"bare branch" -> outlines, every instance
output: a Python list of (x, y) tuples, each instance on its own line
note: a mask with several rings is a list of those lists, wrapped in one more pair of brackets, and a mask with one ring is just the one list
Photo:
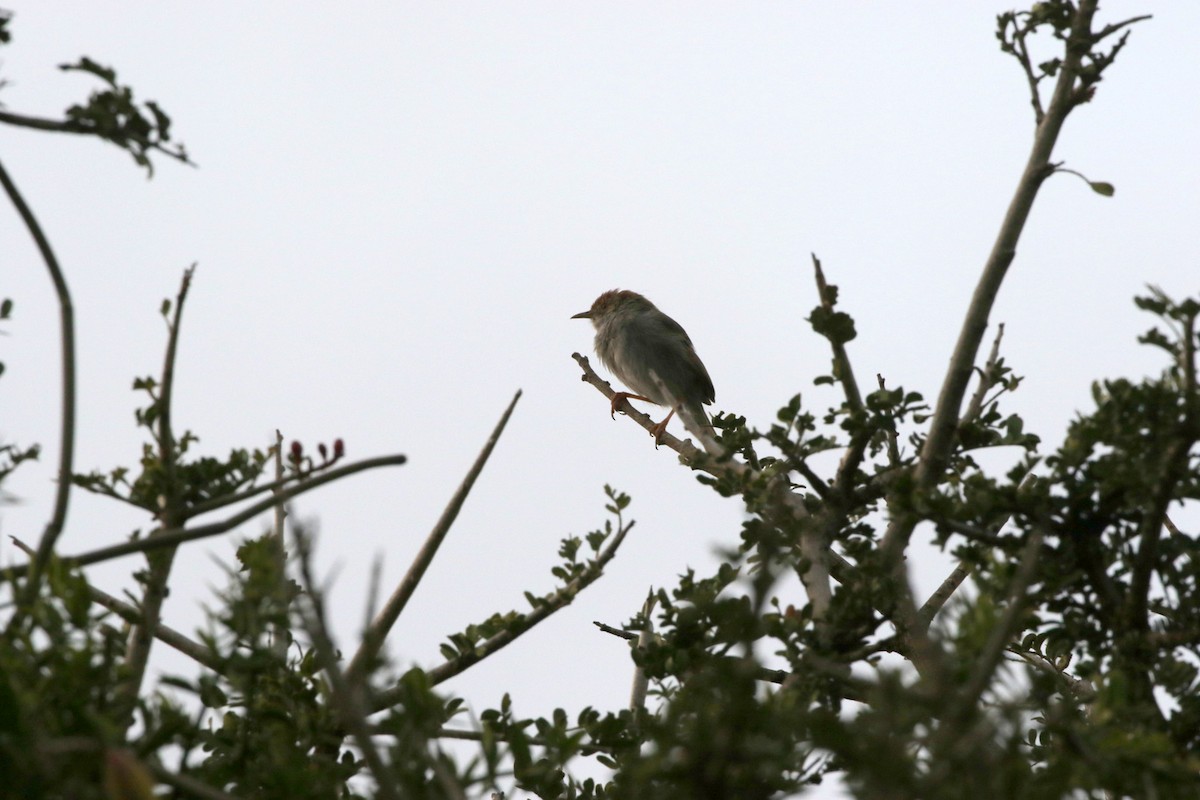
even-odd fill
[(518, 390), (495, 427), (458, 489), (449, 502), (398, 586), (364, 634), (362, 642), (347, 669), (347, 678), (352, 684), (364, 679), (368, 667), (377, 654), (388, 633), (399, 617), (435, 556), (498, 441), (522, 393)]
[(970, 567), (964, 562), (960, 562), (921, 607), (917, 613), (919, 624), (927, 628), (936, 615), (962, 583), (971, 573)]
[(27, 584), (19, 600), (17, 610), (9, 621), (8, 630), (14, 630), (37, 595), (42, 575), (53, 553), (56, 543), (64, 528), (68, 510), (69, 494), (72, 485), (76, 395), (74, 314), (72, 300), (62, 271), (48, 240), (33, 213), (4, 167), (0, 163), (0, 181), (34, 241), (50, 275), (59, 304), (60, 340), (62, 351), (61, 376), (62, 383), (59, 457), (55, 501), (52, 515), (39, 541), (36, 555), (32, 559)]
[[(273, 493), (279, 501), (274, 509), (273, 531), (271, 538), (271, 555), (275, 563), (275, 572), (281, 583), (286, 580), (287, 564), (285, 541), (285, 524), (288, 513), (286, 502), (281, 498), (281, 488), (276, 488)], [(286, 623), (281, 622), (274, 625), (272, 636), (272, 644), (275, 655), (281, 663), (285, 661), (290, 638)], [(280, 430), (276, 429), (274, 449), (275, 485), (282, 487), (284, 479), (283, 448), (283, 438)], [(280, 597), (286, 596), (287, 588), (281, 585), (278, 589)]]
[[(1191, 450), (1200, 434), (1197, 416), (1200, 411), (1197, 395), (1196, 346), (1196, 316), (1193, 311), (1184, 318), (1180, 339), (1179, 368), (1182, 376), (1183, 416), (1176, 427), (1174, 440), (1170, 442), (1162, 456), (1161, 469), (1150, 506), (1145, 511), (1139, 527), (1139, 545), (1132, 572), (1129, 597), (1131, 605), (1130, 623), (1145, 631), (1149, 626), (1148, 612), (1150, 585), (1158, 554), (1158, 545), (1164, 525), (1168, 524), (1167, 511), (1178, 484), (1186, 476)], [(1178, 530), (1171, 523), (1172, 534)]]
[[(1081, 53), (1076, 43), (1087, 39), (1097, 0), (1083, 0), (1078, 10), (1055, 90), (1043, 121), (1038, 128), (1030, 155), (968, 309), (931, 422), (930, 431), (917, 466), (917, 481), (924, 489), (934, 485), (940, 476), (951, 449), (962, 400), (991, 310), (1016, 251), (1016, 247), (1040, 187), (1050, 168), (1050, 158), (1065, 120), (1071, 109), (1070, 96), (1079, 70)], [(889, 533), (894, 547), (897, 539), (908, 538), (902, 530)]]
[(813, 490), (823, 499), (828, 499), (831, 490), (828, 484), (802, 459), (791, 461), (795, 468), (805, 479)]
[[(720, 474), (710, 469), (704, 469), (697, 465), (704, 457), (704, 452), (687, 440), (681, 440), (668, 432), (664, 431), (658, 443), (666, 446), (680, 455), (680, 460), (696, 469), (715, 475)], [(609, 383), (600, 378), (590, 366), (587, 358), (576, 352), (571, 355), (584, 371), (581, 380), (592, 385), (611, 401), (616, 393)], [(648, 415), (641, 412), (626, 401), (619, 407), (625, 415), (649, 432), (654, 428), (656, 423)]]
[[(162, 369), (160, 394), (156, 402), (157, 410), (159, 457), (164, 473), (164, 483), (170, 495), (160, 500), (160, 506), (165, 513), (169, 514), (183, 505), (178, 501), (180, 488), (175, 478), (177, 465), (176, 442), (172, 425), (172, 415), (173, 391), (177, 349), (183, 309), (196, 267), (194, 263), (184, 271), (173, 307), (173, 316), (169, 326), (168, 341)], [(183, 522), (168, 522), (163, 520), (172, 527)]]

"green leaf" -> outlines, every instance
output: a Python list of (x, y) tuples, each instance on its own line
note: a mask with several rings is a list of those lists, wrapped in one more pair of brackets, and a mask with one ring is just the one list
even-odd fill
[(814, 308), (808, 320), (815, 332), (836, 344), (842, 344), (853, 340), (857, 335), (853, 319), (850, 315), (839, 311), (833, 311), (822, 306)]
[(1103, 182), (1089, 182), (1089, 185), (1092, 189), (1096, 193), (1106, 197), (1112, 197), (1115, 192), (1115, 188), (1111, 183)]

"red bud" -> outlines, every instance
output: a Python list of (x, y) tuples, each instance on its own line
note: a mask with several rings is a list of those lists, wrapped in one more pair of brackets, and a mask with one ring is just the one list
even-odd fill
[(293, 461), (299, 461), (303, 453), (303, 449), (301, 443), (295, 440), (291, 443), (290, 452), (290, 456)]
[(344, 454), (344, 444), (343, 439), (339, 438), (334, 441), (333, 448), (334, 458), (341, 458)]

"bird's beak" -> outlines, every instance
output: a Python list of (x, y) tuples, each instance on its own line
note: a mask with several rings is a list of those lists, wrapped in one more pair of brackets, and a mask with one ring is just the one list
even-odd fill
[(589, 311), (581, 312), (576, 314), (571, 317), (571, 319), (592, 319), (592, 314), (590, 310)]

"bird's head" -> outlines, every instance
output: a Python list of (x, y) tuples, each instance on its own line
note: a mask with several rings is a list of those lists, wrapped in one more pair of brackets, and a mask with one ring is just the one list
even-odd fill
[(596, 327), (600, 327), (604, 321), (624, 313), (637, 312), (654, 309), (653, 304), (643, 296), (635, 292), (626, 290), (610, 290), (600, 295), (594, 302), (589, 310), (572, 315), (571, 319), (590, 319)]

